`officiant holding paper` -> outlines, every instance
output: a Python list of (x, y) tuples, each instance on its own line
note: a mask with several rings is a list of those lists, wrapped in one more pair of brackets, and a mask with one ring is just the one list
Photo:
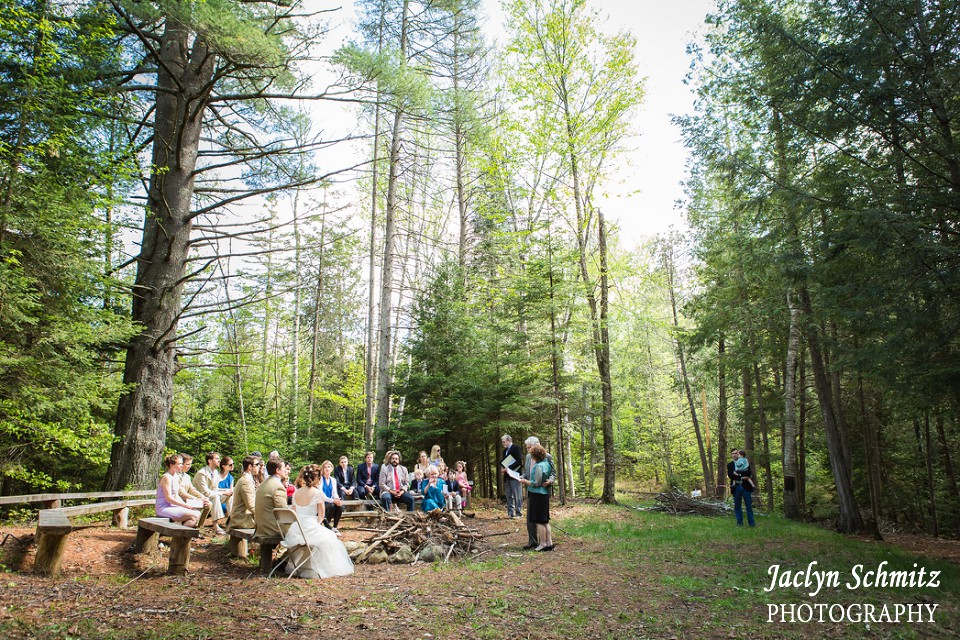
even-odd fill
[[(518, 445), (514, 444), (511, 435), (504, 434), (501, 439), (502, 449), (503, 454), (500, 461), (501, 471), (503, 475), (507, 514), (508, 518), (522, 517), (522, 489), (518, 474), (522, 466), (522, 453)], [(515, 473), (510, 474), (507, 470), (511, 470)]]

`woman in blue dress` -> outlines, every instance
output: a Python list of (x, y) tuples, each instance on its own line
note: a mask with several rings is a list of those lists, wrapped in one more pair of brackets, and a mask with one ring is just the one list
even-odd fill
[(443, 509), (445, 505), (445, 499), (441, 482), (438, 480), (439, 472), (437, 466), (431, 466), (427, 471), (427, 479), (423, 486), (423, 499), (421, 503), (421, 509), (428, 513), (436, 509)]

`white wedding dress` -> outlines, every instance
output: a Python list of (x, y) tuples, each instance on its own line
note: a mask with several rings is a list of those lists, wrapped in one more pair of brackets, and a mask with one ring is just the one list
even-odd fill
[[(344, 545), (333, 531), (323, 526), (319, 519), (317, 506), (323, 497), (322, 492), (316, 490), (309, 505), (303, 506), (293, 504), (305, 536), (310, 543), (311, 557), (305, 562), (308, 552), (307, 547), (300, 547), (292, 552), (287, 565), (288, 571), (303, 562), (298, 573), (311, 569), (322, 578), (351, 575), (354, 571), (354, 566)], [(281, 544), (288, 548), (294, 548), (304, 544), (300, 531), (294, 523), (288, 530)]]

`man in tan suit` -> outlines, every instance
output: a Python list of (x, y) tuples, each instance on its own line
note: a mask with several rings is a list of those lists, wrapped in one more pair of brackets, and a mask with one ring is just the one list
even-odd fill
[(218, 452), (208, 452), (206, 456), (206, 465), (195, 474), (192, 481), (193, 486), (211, 502), (211, 515), (214, 521), (216, 535), (224, 535), (224, 531), (220, 526), (220, 522), (224, 517), (220, 491), (218, 487), (219, 479), (219, 465), (222, 458)]
[(247, 455), (242, 461), (242, 474), (234, 489), (234, 498), (227, 525), (228, 530), (233, 529), (244, 529), (255, 528), (255, 515), (256, 485), (252, 474), (261, 463), (259, 458)]
[(256, 491), (255, 508), (256, 530), (253, 539), (255, 543), (264, 538), (273, 537), (281, 538), (283, 535), (273, 514), (273, 508), (287, 508), (287, 498), (286, 489), (283, 482), (289, 475), (285, 464), (282, 459), (269, 459), (266, 469), (269, 476)]

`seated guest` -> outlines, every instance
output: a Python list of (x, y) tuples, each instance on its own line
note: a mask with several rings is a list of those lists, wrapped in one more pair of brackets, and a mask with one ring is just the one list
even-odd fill
[(232, 474), (234, 467), (233, 459), (229, 456), (224, 456), (220, 462), (217, 487), (221, 497), (221, 504), (224, 514), (229, 516), (231, 510), (234, 485), (234, 478)]
[(426, 451), (421, 450), (418, 455), (418, 458), (413, 470), (414, 472), (419, 471), (421, 472), (421, 478), (425, 478), (427, 469), (430, 465), (430, 461)]
[(194, 488), (211, 503), (211, 516), (214, 522), (215, 531), (216, 535), (222, 535), (226, 532), (220, 527), (220, 521), (224, 519), (225, 515), (223, 511), (218, 485), (219, 481), (219, 466), (222, 458), (218, 452), (208, 452), (206, 456), (206, 464), (194, 475), (192, 483)]
[(192, 483), (192, 478), (189, 474), (193, 460), (193, 456), (182, 451), (179, 455), (183, 460), (182, 469), (178, 475), (180, 480), (181, 487), (194, 499), (201, 500), (206, 497), (196, 489)]
[(283, 482), (286, 492), (287, 498), (287, 502), (288, 506), (292, 504), (292, 498), (297, 488), (294, 483), (290, 481), (289, 477), (291, 472), (291, 465), (285, 462), (286, 472), (287, 478)]
[(160, 479), (157, 490), (155, 508), (157, 516), (168, 518), (172, 521), (181, 523), (192, 528), (197, 525), (201, 514), (199, 510), (194, 509), (192, 505), (187, 502), (188, 495), (182, 485), (179, 475), (183, 465), (183, 457), (177, 454), (171, 454), (165, 458), (166, 471)]
[(415, 497), (407, 490), (408, 482), (408, 473), (406, 468), (400, 464), (400, 455), (398, 451), (389, 451), (385, 457), (385, 461), (380, 470), (379, 478), (380, 496), (381, 502), (385, 510), (389, 512), (392, 507), (393, 501), (399, 501), (405, 503), (408, 511), (414, 511)]
[(441, 449), (439, 445), (433, 445), (429, 458), (429, 462), (431, 465), (438, 466), (443, 463), (443, 459), (440, 454), (441, 454)]
[(367, 452), (365, 456), (365, 461), (357, 470), (357, 492), (358, 498), (376, 500), (380, 469), (379, 465), (374, 463), (374, 452)]
[(469, 503), (469, 498), (472, 488), (468, 481), (466, 470), (466, 463), (463, 461), (457, 461), (455, 465), (455, 470), (456, 478), (461, 490), (461, 494), (463, 498), (463, 507), (468, 509)]
[(273, 513), (273, 508), (287, 508), (286, 491), (283, 481), (288, 478), (287, 467), (282, 459), (272, 458), (267, 462), (266, 469), (268, 476), (257, 490), (255, 500), (255, 519), (256, 523), (253, 541), (258, 543), (263, 539), (272, 537), (281, 538), (283, 534)]
[(456, 510), (458, 511), (462, 509), (462, 503), (461, 488), (457, 479), (455, 471), (450, 470), (447, 476), (447, 480), (445, 488), (446, 508), (450, 511)]
[(349, 465), (349, 461), (348, 456), (344, 455), (339, 458), (339, 463), (334, 472), (334, 476), (337, 482), (342, 498), (346, 500), (351, 500), (357, 498), (357, 486), (356, 475), (353, 467)]
[(424, 479), (424, 471), (418, 469), (414, 471), (414, 478), (413, 482), (411, 486), (411, 491), (415, 497), (422, 496), (422, 492)]
[(266, 467), (262, 456), (257, 452), (250, 454), (256, 459), (259, 464), (254, 467), (253, 472), (253, 478), (255, 482), (255, 486), (258, 487), (266, 479)]
[(227, 529), (247, 529), (255, 527), (255, 498), (257, 489), (253, 474), (260, 460), (252, 456), (247, 456), (241, 461), (242, 473), (236, 484), (228, 522)]
[(439, 480), (439, 471), (434, 465), (427, 472), (427, 477), (423, 486), (423, 499), (421, 503), (421, 509), (428, 513), (437, 509), (443, 510), (445, 504), (445, 500), (442, 481)]
[(333, 469), (332, 461), (326, 460), (321, 465), (321, 476), (319, 487), (323, 495), (325, 515), (323, 519), (323, 524), (329, 528), (332, 528), (334, 532), (340, 534), (337, 528), (344, 511), (342, 504), (342, 499), (336, 479), (332, 477)]

